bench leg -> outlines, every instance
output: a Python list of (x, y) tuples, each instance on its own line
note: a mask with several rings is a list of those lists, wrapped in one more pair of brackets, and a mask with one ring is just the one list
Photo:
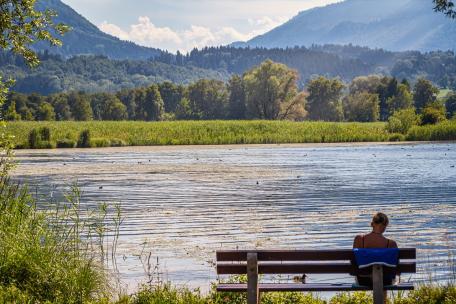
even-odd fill
[(248, 282), (247, 299), (247, 303), (250, 304), (259, 304), (259, 297), (258, 274), (258, 258), (257, 253), (248, 253), (247, 256), (247, 276)]
[(379, 265), (374, 265), (373, 268), (372, 276), (373, 282), (373, 296), (374, 304), (384, 304), (385, 299), (383, 281), (383, 266)]

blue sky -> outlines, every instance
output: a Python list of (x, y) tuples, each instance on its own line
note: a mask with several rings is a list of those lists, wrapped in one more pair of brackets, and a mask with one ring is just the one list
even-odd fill
[(300, 11), (337, 2), (341, 0), (128, 0), (62, 0), (72, 7), (104, 31), (122, 39), (133, 41), (141, 45), (161, 48), (175, 52), (176, 50), (187, 51), (195, 47), (227, 44), (236, 41), (243, 41), (264, 33), (288, 20)]

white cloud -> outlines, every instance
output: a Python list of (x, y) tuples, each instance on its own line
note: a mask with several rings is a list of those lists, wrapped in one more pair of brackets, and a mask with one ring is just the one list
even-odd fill
[(180, 31), (175, 31), (168, 27), (158, 27), (152, 23), (149, 17), (142, 16), (138, 18), (138, 23), (131, 25), (129, 31), (125, 31), (116, 25), (104, 21), (98, 27), (103, 31), (124, 40), (129, 40), (144, 46), (166, 49), (173, 52), (178, 51), (185, 52), (195, 48), (201, 48), (207, 46), (215, 46), (228, 44), (237, 41), (245, 41), (268, 31), (286, 21), (286, 18), (271, 18), (266, 16), (258, 19), (249, 19), (248, 21), (252, 28), (250, 32), (246, 33), (242, 33), (232, 27), (223, 27), (212, 29), (208, 27), (193, 25), (188, 29)]
[(121, 28), (113, 24), (108, 23), (105, 21), (99, 25), (100, 30), (101, 30), (104, 32), (119, 38), (123, 40), (128, 40), (129, 38), (129, 34), (121, 29)]
[(159, 45), (164, 43), (168, 43), (179, 44), (182, 42), (178, 34), (169, 28), (167, 27), (157, 27), (152, 23), (148, 17), (139, 17), (138, 24), (131, 25), (131, 27), (129, 35), (132, 41), (134, 41), (144, 45), (155, 44)]

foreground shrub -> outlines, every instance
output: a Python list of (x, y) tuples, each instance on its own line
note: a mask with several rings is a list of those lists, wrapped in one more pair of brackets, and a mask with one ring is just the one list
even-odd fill
[(373, 300), (371, 295), (365, 292), (357, 292), (353, 293), (345, 293), (339, 294), (331, 299), (329, 303), (332, 304), (370, 304), (374, 301)]
[(94, 248), (81, 239), (81, 235), (90, 235), (86, 225), (79, 220), (79, 200), (77, 196), (69, 196), (69, 204), (62, 212), (44, 213), (37, 210), (34, 200), (28, 193), (26, 189), (12, 184), (5, 178), (1, 178), (0, 186), (0, 295), (3, 299), (14, 298), (13, 302), (5, 301), (5, 303), (42, 303), (48, 301), (52, 303), (86, 303), (106, 295), (107, 285), (103, 269), (98, 264), (100, 259)]
[(394, 303), (401, 304), (419, 304), (423, 303), (432, 304), (451, 304), (456, 303), (456, 285), (448, 285), (446, 286), (422, 286), (418, 289), (409, 293), (406, 297), (399, 297), (394, 300)]
[(194, 291), (184, 288), (179, 289), (167, 284), (155, 287), (143, 286), (137, 294), (132, 297), (131, 304), (160, 304), (164, 303), (183, 304), (202, 304), (207, 303), (207, 298), (201, 295), (201, 294), (198, 290)]
[(30, 295), (26, 292), (24, 292), (17, 288), (16, 286), (12, 285), (7, 287), (3, 286), (0, 285), (0, 303), (7, 303), (34, 304), (36, 300)]

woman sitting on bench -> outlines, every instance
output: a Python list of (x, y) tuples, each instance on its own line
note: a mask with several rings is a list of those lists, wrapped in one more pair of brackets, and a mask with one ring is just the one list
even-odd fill
[[(383, 232), (384, 233), (389, 223), (388, 217), (382, 213), (378, 213), (374, 215), (371, 224), (372, 228), (372, 232), (364, 235), (359, 235), (355, 237), (354, 241), (353, 248), (397, 248), (396, 242), (383, 236)], [(372, 286), (372, 277), (369, 275), (364, 276), (358, 275), (357, 278), (357, 284), (365, 286)], [(395, 278), (386, 276), (384, 278), (384, 285), (392, 285)]]

